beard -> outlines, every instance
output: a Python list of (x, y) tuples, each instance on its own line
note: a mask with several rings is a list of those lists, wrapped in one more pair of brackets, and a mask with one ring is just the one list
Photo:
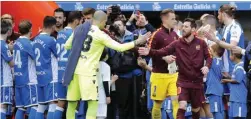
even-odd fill
[(190, 31), (188, 32), (182, 31), (184, 39), (185, 38), (189, 38), (187, 37), (191, 36), (192, 32)]
[(59, 28), (63, 26), (64, 25), (58, 22), (56, 24), (57, 29), (58, 28)]

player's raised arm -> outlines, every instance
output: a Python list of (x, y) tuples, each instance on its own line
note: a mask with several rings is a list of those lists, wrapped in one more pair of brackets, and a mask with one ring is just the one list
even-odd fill
[[(100, 42), (107, 47), (109, 47), (110, 48), (121, 52), (131, 49), (140, 44), (142, 44), (146, 43), (147, 39), (151, 36), (151, 33), (149, 32), (144, 35), (140, 36), (137, 40), (127, 43), (125, 43), (121, 44), (115, 41), (106, 34), (104, 32), (100, 32), (99, 39), (98, 37), (99, 42)], [(99, 29), (104, 29), (105, 24), (107, 20), (107, 14), (102, 11), (96, 11), (93, 17), (93, 25), (95, 25), (99, 26)]]

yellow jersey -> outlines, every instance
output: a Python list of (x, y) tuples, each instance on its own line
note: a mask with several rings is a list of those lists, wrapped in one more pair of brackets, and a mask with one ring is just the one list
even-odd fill
[[(80, 56), (74, 73), (79, 75), (92, 76), (97, 74), (98, 65), (105, 46), (107, 47), (121, 52), (134, 48), (135, 44), (133, 42), (122, 44), (119, 43), (115, 41), (108, 35), (104, 32), (100, 30), (97, 26), (93, 25), (92, 25), (88, 33), (88, 35), (84, 42), (83, 47), (81, 51), (81, 55)], [(73, 37), (74, 32), (69, 38), (66, 43), (65, 45), (65, 49), (71, 49), (72, 45)]]

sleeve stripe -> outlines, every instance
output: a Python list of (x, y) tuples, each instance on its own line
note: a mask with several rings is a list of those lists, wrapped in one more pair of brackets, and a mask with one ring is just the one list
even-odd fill
[(158, 29), (156, 29), (158, 30), (154, 32), (151, 37), (149, 41), (148, 45), (151, 49), (152, 42), (155, 35), (159, 30), (161, 30), (161, 28), (160, 28)]

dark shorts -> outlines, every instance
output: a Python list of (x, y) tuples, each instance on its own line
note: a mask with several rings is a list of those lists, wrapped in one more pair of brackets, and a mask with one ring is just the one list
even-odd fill
[(192, 108), (197, 108), (202, 106), (202, 104), (205, 100), (204, 94), (204, 90), (203, 88), (201, 89), (188, 88), (178, 87), (178, 91), (179, 95), (178, 100), (180, 101), (184, 101), (191, 102)]

